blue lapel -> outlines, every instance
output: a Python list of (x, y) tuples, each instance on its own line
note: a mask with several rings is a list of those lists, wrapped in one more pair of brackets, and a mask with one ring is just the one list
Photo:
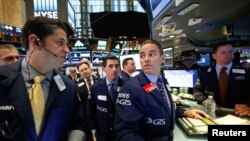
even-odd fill
[[(156, 99), (158, 100), (161, 105), (163, 105), (166, 110), (169, 110), (168, 105), (166, 101), (160, 93), (160, 92), (157, 88), (153, 90), (152, 90), (149, 95), (151, 95)], [(143, 87), (148, 84), (151, 83), (143, 72), (141, 72), (138, 76), (139, 80), (141, 83), (142, 87)]]
[(10, 102), (14, 106), (16, 111), (23, 123), (25, 128), (26, 128), (28, 135), (30, 135), (33, 140), (36, 140), (37, 137), (36, 136), (35, 126), (33, 118), (32, 111), (29, 98), (27, 89), (25, 84), (24, 79), (20, 70), (21, 70), (21, 61), (18, 61), (18, 62), (11, 66), (11, 68), (7, 68), (8, 72), (9, 73), (2, 73), (8, 75), (6, 80), (3, 81), (3, 85), (1, 81), (1, 85), (7, 89), (11, 89), (10, 90), (7, 96)]

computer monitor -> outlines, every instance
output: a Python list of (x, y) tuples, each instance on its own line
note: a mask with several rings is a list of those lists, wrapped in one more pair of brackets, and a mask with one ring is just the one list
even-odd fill
[(70, 52), (70, 60), (72, 64), (76, 64), (80, 62), (83, 58), (88, 58), (86, 59), (90, 60), (90, 51), (77, 51), (75, 52)]
[(150, 4), (153, 18), (155, 18), (171, 1), (172, 0), (150, 0)]
[(200, 54), (201, 58), (201, 59), (196, 62), (196, 64), (202, 67), (209, 66), (210, 66), (211, 61), (210, 56), (210, 54), (208, 53), (204, 53), (206, 54)]
[(107, 41), (105, 40), (98, 40), (97, 46), (97, 50), (106, 50)]
[(103, 61), (104, 57), (108, 55), (109, 53), (110, 52), (98, 51), (92, 51), (92, 64), (95, 66), (102, 66)]
[(198, 70), (163, 70), (164, 76), (167, 80), (168, 82), (170, 87), (184, 87), (193, 88), (198, 78)]

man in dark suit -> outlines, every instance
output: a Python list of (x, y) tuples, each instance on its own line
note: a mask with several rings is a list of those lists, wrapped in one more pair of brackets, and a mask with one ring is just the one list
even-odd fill
[[(91, 72), (90, 63), (87, 61), (81, 61), (81, 62), (77, 64), (77, 69), (81, 77), (80, 77), (78, 82), (77, 80), (78, 92), (78, 93), (81, 99), (81, 101), (83, 105), (83, 112), (85, 118), (86, 116), (86, 108), (88, 96), (90, 92), (92, 85), (98, 81), (99, 80), (95, 77), (92, 77)], [(85, 125), (85, 126), (87, 130), (85, 131), (86, 135), (86, 137), (87, 141), (92, 141), (92, 134), (90, 130), (88, 130), (88, 126), (86, 122)]]
[(161, 74), (161, 63), (164, 63), (165, 57), (162, 47), (156, 40), (151, 39), (144, 41), (141, 45), (139, 53), (142, 72), (136, 76), (127, 81), (121, 89), (117, 97), (115, 108), (115, 119), (114, 123), (115, 141), (173, 141), (173, 133), (175, 114), (182, 115), (190, 117), (197, 118), (210, 117), (202, 111), (196, 109), (188, 110), (179, 109), (175, 112), (175, 107), (172, 99), (167, 81)]
[(135, 62), (134, 62), (133, 58), (125, 58), (122, 63), (123, 68), (124, 69), (120, 72), (119, 77), (123, 79), (124, 82), (128, 81), (131, 77), (132, 73), (134, 73), (136, 70)]
[(72, 67), (69, 69), (69, 73), (67, 77), (76, 83), (78, 83), (79, 80), (81, 76), (79, 75), (81, 74), (78, 74), (76, 69), (78, 68)]
[[(235, 108), (235, 104), (250, 104), (250, 103), (246, 103), (249, 101), (250, 88), (249, 86), (250, 82), (249, 71), (234, 64), (232, 62), (234, 58), (234, 53), (232, 44), (228, 43), (229, 42), (224, 42), (219, 44), (214, 48), (213, 57), (216, 61), (216, 65), (209, 68), (200, 72), (200, 78), (197, 82), (193, 92), (194, 92), (194, 97), (201, 102), (201, 103), (206, 104), (206, 99), (208, 95), (212, 93), (215, 100), (218, 105), (224, 107), (231, 108)], [(226, 79), (227, 79), (223, 84), (227, 84), (225, 93), (222, 96), (222, 92), (219, 84), (220, 82), (220, 74), (221, 68), (226, 68)]]
[[(58, 72), (57, 69), (63, 67), (66, 54), (70, 51), (67, 46), (67, 40), (66, 29), (64, 25), (61, 21), (54, 19), (50, 19), (46, 17), (34, 17), (27, 20), (22, 31), (22, 43), (26, 50), (27, 57), (13, 64), (0, 67), (0, 131), (0, 140), (3, 141), (60, 141), (73, 140), (81, 141), (85, 139), (83, 129), (83, 118), (80, 100), (77, 95), (76, 85), (65, 76)], [(37, 99), (38, 96), (41, 99)]]
[(120, 68), (119, 65), (119, 61), (117, 57), (108, 55), (104, 58), (103, 63), (103, 70), (106, 74), (106, 77), (103, 79), (94, 84), (91, 90), (91, 92), (88, 98), (87, 107), (87, 116), (88, 124), (90, 128), (95, 136), (97, 141), (112, 141), (113, 139), (113, 116), (114, 106), (116, 98), (121, 86), (123, 85), (123, 80), (118, 77), (118, 73)]

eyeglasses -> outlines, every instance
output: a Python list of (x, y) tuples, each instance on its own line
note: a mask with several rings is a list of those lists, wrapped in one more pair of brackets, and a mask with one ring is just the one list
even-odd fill
[(17, 60), (21, 57), (18, 56), (8, 56), (4, 58), (0, 58), (0, 60), (7, 61), (8, 62), (12, 61)]

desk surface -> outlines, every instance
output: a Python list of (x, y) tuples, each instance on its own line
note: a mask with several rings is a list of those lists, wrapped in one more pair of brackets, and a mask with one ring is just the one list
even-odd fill
[(182, 129), (177, 123), (175, 123), (174, 134), (174, 141), (207, 141), (207, 136), (187, 136), (186, 134)]

